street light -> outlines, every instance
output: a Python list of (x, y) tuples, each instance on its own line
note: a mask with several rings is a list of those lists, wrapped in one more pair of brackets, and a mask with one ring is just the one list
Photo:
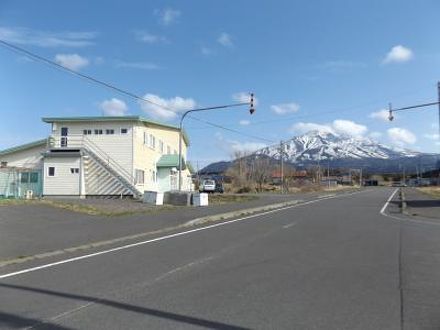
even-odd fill
[(182, 138), (183, 120), (185, 119), (186, 115), (192, 112), (206, 111), (211, 110), (228, 108), (241, 106), (248, 105), (250, 106), (249, 111), (251, 115), (256, 111), (254, 105), (254, 94), (250, 93), (250, 102), (245, 102), (226, 105), (215, 106), (203, 108), (192, 109), (185, 112), (182, 114), (179, 125), (179, 154), (178, 185), (178, 190), (181, 191), (182, 189)]

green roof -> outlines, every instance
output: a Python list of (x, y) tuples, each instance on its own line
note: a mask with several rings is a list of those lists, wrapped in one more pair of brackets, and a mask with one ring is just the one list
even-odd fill
[[(156, 165), (158, 168), (161, 167), (174, 167), (178, 168), (179, 164), (179, 156), (176, 154), (166, 154), (168, 155), (163, 155), (159, 160)], [(186, 163), (182, 156), (182, 169), (185, 169), (186, 167)]]
[(9, 154), (15, 152), (24, 150), (39, 146), (46, 145), (47, 143), (47, 139), (43, 139), (39, 140), (25, 144), (13, 147), (0, 151), (0, 155), (4, 155)]
[[(175, 130), (179, 130), (178, 126), (167, 124), (153, 120), (147, 119), (141, 116), (83, 116), (81, 117), (43, 117), (42, 121), (47, 123), (62, 122), (88, 122), (92, 121), (101, 122), (129, 121), (141, 122), (147, 124), (158, 126)], [(187, 146), (189, 146), (190, 142), (185, 130), (183, 130), (183, 138)]]

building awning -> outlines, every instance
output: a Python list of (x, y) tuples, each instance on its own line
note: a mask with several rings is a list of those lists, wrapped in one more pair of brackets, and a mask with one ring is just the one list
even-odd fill
[[(159, 160), (156, 165), (158, 168), (169, 167), (173, 167), (178, 168), (179, 166), (179, 156), (176, 154), (166, 154), (168, 155), (163, 155)], [(186, 163), (182, 156), (182, 169), (185, 169), (186, 167)]]

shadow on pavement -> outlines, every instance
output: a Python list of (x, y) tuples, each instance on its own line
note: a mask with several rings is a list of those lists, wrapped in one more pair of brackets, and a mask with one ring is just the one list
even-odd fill
[[(106, 299), (104, 298), (96, 298), (88, 296), (65, 293), (50, 290), (23, 286), (8, 284), (0, 284), (0, 287), (21, 290), (70, 299), (85, 301), (133, 312), (184, 323), (196, 326), (200, 326), (212, 329), (222, 329), (243, 330), (247, 328), (227, 324), (178, 314), (124, 303)], [(5, 314), (10, 326), (17, 327), (30, 326), (37, 327), (42, 326), (60, 330), (69, 328), (58, 327), (44, 321), (23, 318), (9, 314)], [(3, 322), (3, 313), (0, 312), (0, 322)]]
[(9, 329), (21, 329), (27, 327), (31, 325), (36, 325), (43, 324), (51, 329), (60, 330), (68, 330), (72, 329), (47, 322), (44, 322), (40, 320), (22, 317), (17, 315), (0, 312), (0, 327), (4, 326), (3, 325)]
[(433, 207), (440, 207), (440, 200), (406, 200), (408, 207), (414, 208)]

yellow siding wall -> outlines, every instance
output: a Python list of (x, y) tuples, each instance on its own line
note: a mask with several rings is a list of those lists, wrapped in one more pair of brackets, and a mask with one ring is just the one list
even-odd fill
[[(179, 131), (157, 126), (151, 126), (147, 124), (139, 124), (134, 127), (134, 169), (139, 169), (145, 171), (145, 178), (144, 185), (137, 185), (140, 191), (147, 190), (158, 191), (157, 178), (154, 182), (152, 177), (153, 171), (157, 171), (156, 164), (162, 155), (167, 153), (169, 145), (171, 154), (178, 153), (179, 147)], [(187, 145), (182, 137), (182, 154), (184, 159), (186, 159)], [(155, 148), (153, 149), (150, 145), (150, 133), (155, 137)], [(148, 136), (148, 145), (144, 145), (144, 131)], [(163, 141), (164, 146), (163, 154), (160, 149), (160, 141)], [(185, 172), (181, 175), (185, 176)]]

